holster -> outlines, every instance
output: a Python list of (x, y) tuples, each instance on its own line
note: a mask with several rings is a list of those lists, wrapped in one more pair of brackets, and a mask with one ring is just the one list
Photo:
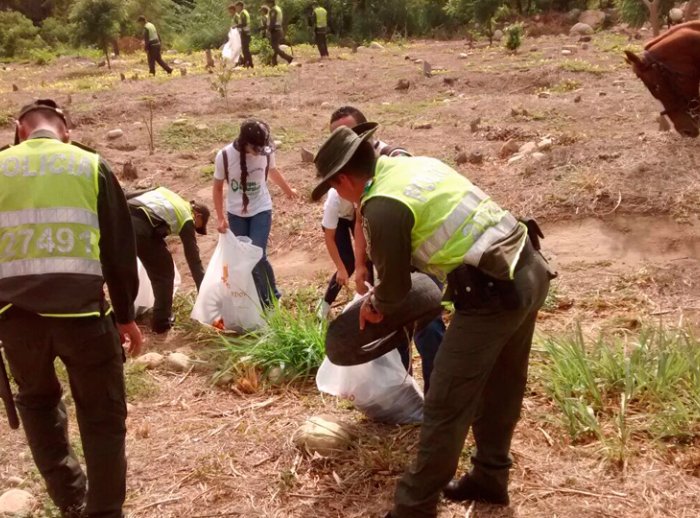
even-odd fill
[(514, 282), (510, 280), (505, 281), (494, 278), (484, 273), (477, 268), (470, 265), (462, 265), (450, 273), (447, 278), (448, 282), (445, 299), (452, 302), (457, 310), (463, 311), (482, 310), (514, 310), (521, 307), (521, 301)]

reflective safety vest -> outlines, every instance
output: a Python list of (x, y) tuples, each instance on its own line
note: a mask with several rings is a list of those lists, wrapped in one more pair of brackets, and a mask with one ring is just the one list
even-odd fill
[[(100, 231), (97, 211), (99, 156), (54, 139), (39, 138), (29, 140), (0, 152), (0, 282), (10, 282), (19, 277), (55, 274), (80, 274), (103, 279), (99, 251)], [(94, 316), (96, 313), (62, 313), (43, 316)], [(10, 304), (0, 309), (0, 313), (9, 308)], [(45, 294), (50, 297), (61, 294)], [(58, 306), (65, 305), (63, 300)]]
[(319, 6), (314, 9), (314, 12), (316, 20), (316, 28), (323, 29), (327, 28), (327, 10), (324, 8)]
[(275, 4), (272, 8), (275, 12), (276, 13), (275, 24), (274, 28), (281, 28), (283, 24), (283, 13), (281, 7)]
[(144, 27), (148, 33), (148, 36), (149, 42), (155, 42), (159, 41), (159, 39), (157, 31), (155, 26), (151, 22), (147, 22)]
[(250, 16), (247, 10), (243, 9), (239, 16), (238, 24), (243, 32), (248, 33), (250, 32)]
[[(495, 243), (513, 232), (520, 223), (508, 212), (502, 209), (483, 192), (450, 167), (436, 159), (424, 157), (379, 157), (374, 176), (362, 198), (362, 204), (375, 197), (385, 197), (395, 199), (409, 208), (415, 217), (412, 232), (412, 264), (422, 271), (436, 275), (441, 279), (461, 264), (467, 264), (477, 267), (483, 254)], [(510, 275), (512, 279), (516, 264), (510, 264)]]
[(165, 221), (169, 228), (171, 234), (178, 235), (181, 231), (183, 226), (189, 221), (193, 221), (193, 215), (191, 204), (175, 193), (163, 187), (159, 187), (134, 198), (131, 202), (142, 206), (142, 209), (153, 225), (151, 214), (153, 214)]
[(240, 15), (239, 13), (235, 13), (232, 17), (232, 27), (237, 27), (240, 23)]

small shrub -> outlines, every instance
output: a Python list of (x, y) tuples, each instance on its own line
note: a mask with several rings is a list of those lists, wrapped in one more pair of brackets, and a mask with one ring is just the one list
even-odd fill
[(224, 100), (227, 107), (228, 107), (228, 99), (229, 85), (233, 78), (233, 67), (228, 65), (227, 61), (222, 59), (218, 68), (215, 72), (210, 82), (210, 88), (218, 94)]
[(53, 52), (49, 50), (36, 48), (37, 49), (32, 49), (29, 53), (29, 57), (34, 64), (41, 66), (50, 64), (54, 60), (56, 56)]
[(521, 23), (517, 23), (511, 25), (505, 29), (506, 36), (506, 40), (505, 45), (508, 50), (515, 52), (520, 47), (522, 43), (523, 31), (523, 27)]
[(39, 48), (45, 45), (39, 36), (39, 29), (33, 25), (32, 21), (20, 13), (12, 10), (8, 11), (0, 10), (0, 57), (4, 57), (8, 58), (25, 56), (32, 49)]
[(40, 34), (41, 38), (51, 47), (66, 46), (73, 44), (73, 36), (75, 32), (75, 26), (67, 21), (53, 17), (49, 17), (44, 20), (41, 25)]
[(265, 38), (254, 37), (251, 43), (251, 53), (257, 56), (259, 64), (268, 66), (272, 65), (272, 60), (274, 53), (269, 40)]

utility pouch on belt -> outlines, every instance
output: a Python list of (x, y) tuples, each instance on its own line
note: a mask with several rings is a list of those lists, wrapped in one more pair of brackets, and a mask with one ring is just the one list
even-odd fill
[(448, 275), (447, 299), (453, 302), (457, 310), (514, 310), (520, 307), (520, 300), (514, 282), (501, 280), (488, 276), (477, 268), (470, 265), (462, 265)]

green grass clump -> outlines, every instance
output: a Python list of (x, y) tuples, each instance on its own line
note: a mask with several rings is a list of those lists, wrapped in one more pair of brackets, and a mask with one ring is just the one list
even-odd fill
[(579, 327), (574, 333), (543, 340), (547, 360), (543, 367), (541, 378), (546, 390), (562, 412), (564, 426), (574, 440), (598, 439), (616, 460), (624, 461), (632, 437), (642, 437), (681, 443), (700, 436), (700, 343), (688, 330), (644, 326), (633, 336), (602, 333), (594, 340), (587, 341)]
[(559, 66), (562, 70), (579, 73), (581, 72), (585, 72), (598, 75), (603, 74), (609, 71), (601, 67), (597, 64), (591, 63), (587, 61), (579, 59), (568, 59), (561, 62)]
[(325, 354), (325, 344), (326, 322), (318, 319), (312, 306), (299, 298), (295, 298), (289, 303), (275, 303), (274, 308), (265, 314), (266, 325), (261, 328), (246, 335), (238, 337), (222, 336), (221, 338), (226, 354), (225, 364), (219, 374), (239, 372), (246, 367), (253, 366), (269, 373), (274, 369), (277, 370), (276, 378), (282, 377), (287, 380), (312, 376), (321, 364)]
[(236, 136), (239, 129), (239, 124), (235, 123), (223, 123), (212, 126), (200, 126), (198, 130), (197, 125), (190, 123), (184, 124), (172, 124), (166, 127), (160, 134), (160, 139), (162, 146), (170, 150), (181, 151), (199, 149), (203, 147), (210, 147), (216, 144), (222, 145), (226, 142), (230, 142)]

